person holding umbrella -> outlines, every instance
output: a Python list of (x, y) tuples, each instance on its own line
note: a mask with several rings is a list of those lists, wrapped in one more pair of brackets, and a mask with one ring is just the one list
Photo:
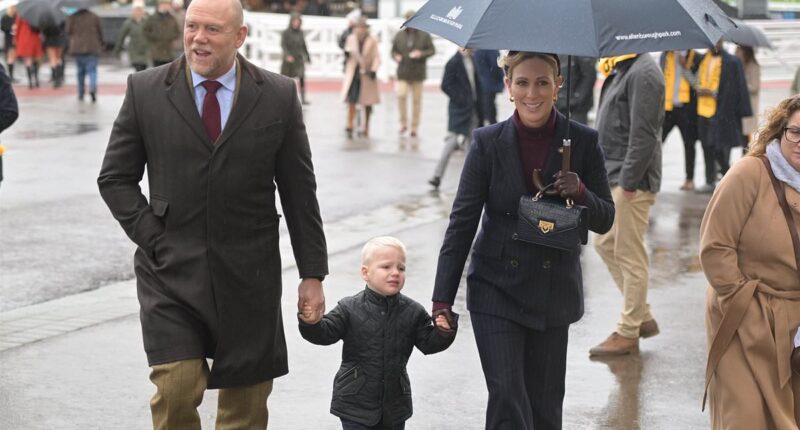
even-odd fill
[[(507, 89), (516, 111), (511, 118), (474, 131), (438, 260), (433, 297), (433, 313), (451, 312), (467, 258), (472, 253), (467, 278), (467, 303), (489, 395), (486, 416), (485, 429), (561, 429), (569, 326), (583, 315), (583, 292), (580, 253), (563, 251), (516, 240), (517, 214), (520, 197), (537, 193), (533, 178), (534, 169), (541, 169), (560, 195), (588, 208), (587, 227), (598, 234), (610, 230), (614, 217), (614, 207), (596, 131), (582, 124), (567, 120), (554, 106), (562, 80), (557, 54), (511, 51), (501, 61)], [(569, 127), (571, 136), (571, 172), (560, 171), (562, 159), (559, 149)]]
[(661, 138), (664, 109), (665, 87), (663, 75), (654, 59), (648, 54), (630, 54), (602, 59), (600, 63), (600, 71), (607, 76), (602, 88), (596, 119), (596, 125), (605, 158), (605, 164), (616, 210), (614, 225), (607, 233), (596, 235), (594, 242), (595, 249), (603, 260), (623, 298), (621, 317), (614, 332), (604, 341), (589, 350), (591, 356), (623, 355), (638, 352), (639, 337), (647, 338), (659, 334), (659, 329), (647, 302), (649, 275), (649, 265), (644, 236), (649, 224), (649, 213), (661, 184), (662, 165)]

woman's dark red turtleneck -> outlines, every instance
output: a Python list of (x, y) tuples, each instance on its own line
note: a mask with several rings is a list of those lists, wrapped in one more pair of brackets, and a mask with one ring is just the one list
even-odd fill
[(550, 148), (555, 132), (555, 128), (556, 110), (553, 108), (547, 121), (543, 126), (536, 128), (527, 127), (523, 124), (518, 112), (515, 110), (513, 116), (513, 122), (516, 127), (521, 161), (523, 169), (524, 181), (529, 192), (532, 193), (538, 191), (533, 184), (532, 176), (534, 169), (539, 169), (543, 170), (548, 157)]

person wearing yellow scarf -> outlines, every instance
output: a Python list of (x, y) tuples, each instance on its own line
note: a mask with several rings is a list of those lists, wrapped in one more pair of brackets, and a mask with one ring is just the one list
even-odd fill
[(664, 106), (665, 116), (662, 128), (662, 141), (666, 142), (667, 136), (676, 125), (680, 132), (684, 148), (685, 180), (680, 189), (686, 191), (694, 190), (694, 170), (696, 155), (697, 129), (696, 96), (694, 88), (697, 83), (697, 78), (696, 74), (700, 59), (696, 52), (692, 50), (683, 52), (677, 51), (664, 52), (661, 56), (660, 63), (664, 76), (666, 93)]
[(730, 149), (735, 146), (742, 146), (744, 142), (742, 131), (742, 118), (752, 114), (743, 66), (739, 59), (725, 51), (720, 40), (713, 49), (709, 49), (700, 62), (697, 74), (697, 100), (698, 134), (702, 144), (705, 157), (706, 185), (696, 190), (701, 193), (713, 193), (717, 180), (718, 172), (724, 175), (730, 167)]
[(607, 78), (613, 71), (617, 64), (629, 59), (636, 58), (638, 54), (626, 54), (617, 56), (601, 58), (598, 62), (598, 70), (603, 76), (603, 78)]
[(662, 147), (661, 140), (665, 92), (663, 72), (650, 54), (620, 56), (603, 59), (599, 64), (601, 72), (608, 75), (603, 84), (594, 124), (605, 155), (604, 163), (616, 210), (613, 226), (607, 233), (596, 235), (593, 239), (595, 249), (606, 265), (622, 295), (620, 320), (609, 337), (589, 350), (591, 356), (638, 354), (639, 339), (658, 335), (659, 328), (647, 299), (649, 272), (649, 265), (645, 242), (645, 233), (648, 229), (650, 211), (662, 182)]

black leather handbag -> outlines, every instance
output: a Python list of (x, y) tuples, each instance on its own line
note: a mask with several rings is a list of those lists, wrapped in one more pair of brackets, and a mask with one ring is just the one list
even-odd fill
[[(571, 199), (564, 199), (560, 197), (553, 183), (545, 186), (542, 179), (542, 172), (536, 168), (533, 172), (533, 182), (539, 191), (535, 196), (523, 195), (519, 200), (517, 229), (512, 238), (521, 241), (569, 252), (579, 251), (580, 246), (586, 244), (588, 240), (588, 232), (587, 221), (588, 211), (585, 206), (575, 205)], [(571, 141), (569, 137), (569, 126), (567, 126), (567, 136), (559, 150), (562, 156), (561, 172), (570, 172), (571, 164)]]
[(517, 230), (513, 239), (570, 252), (577, 251), (582, 244), (586, 244), (588, 240), (588, 229), (586, 223), (587, 207), (574, 204), (571, 199), (564, 200), (560, 198), (545, 197), (546, 192), (554, 185), (550, 184), (539, 191), (535, 196), (525, 195), (521, 197), (519, 202)]

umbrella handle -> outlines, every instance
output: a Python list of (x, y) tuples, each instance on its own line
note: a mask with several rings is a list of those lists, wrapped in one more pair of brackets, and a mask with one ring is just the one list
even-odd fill
[(548, 187), (544, 182), (542, 177), (542, 173), (541, 169), (534, 169), (532, 175), (533, 183), (537, 190), (541, 191), (544, 190), (544, 194), (548, 196), (555, 196), (560, 194), (552, 187)]

